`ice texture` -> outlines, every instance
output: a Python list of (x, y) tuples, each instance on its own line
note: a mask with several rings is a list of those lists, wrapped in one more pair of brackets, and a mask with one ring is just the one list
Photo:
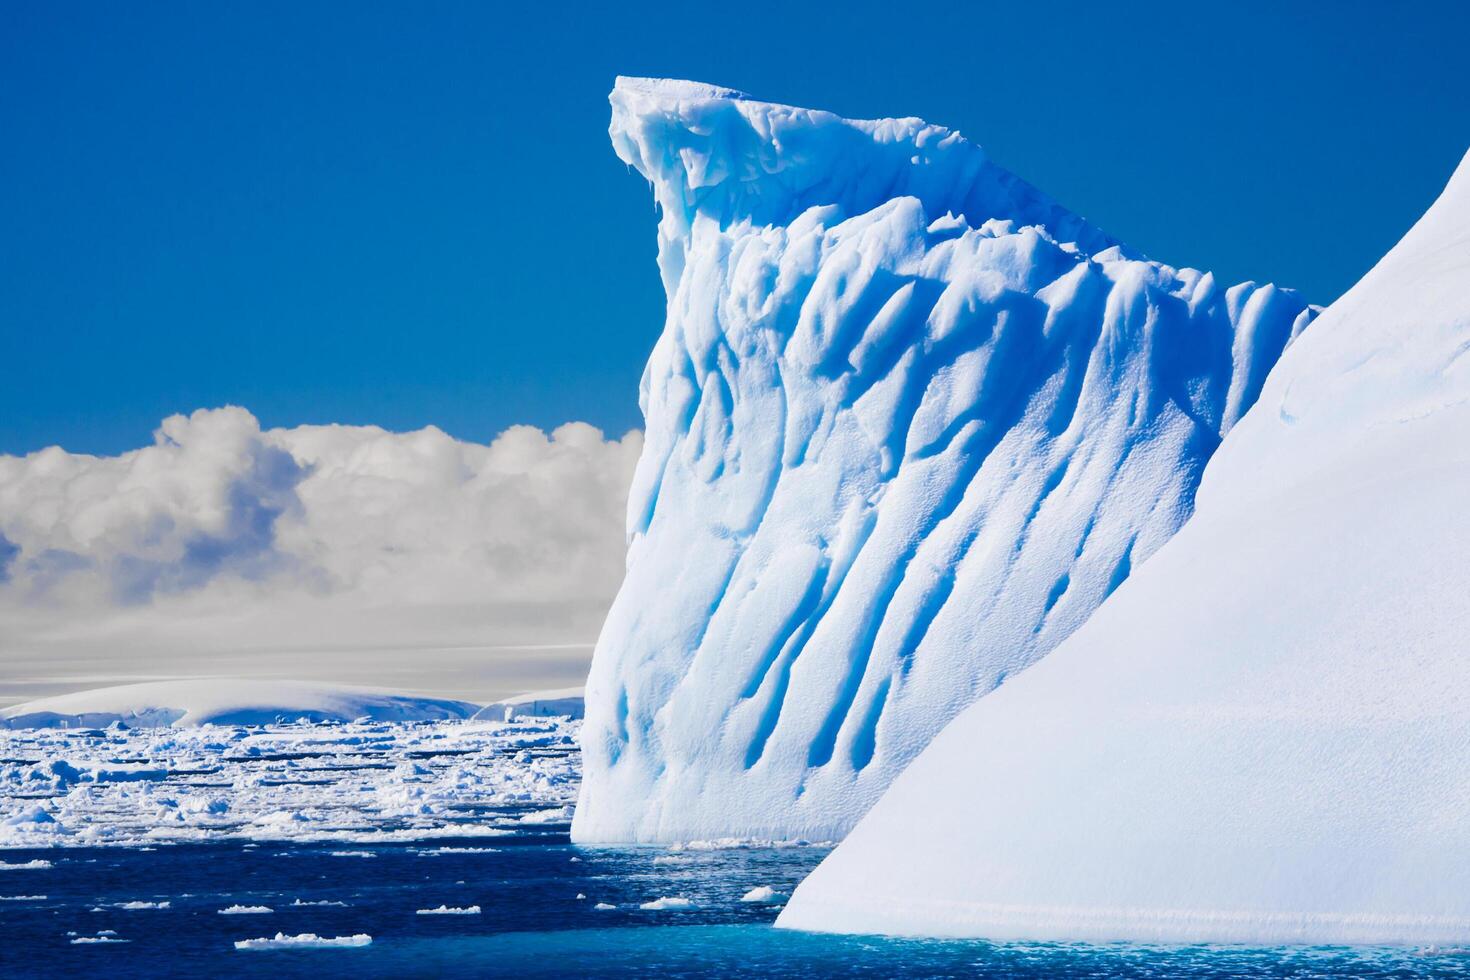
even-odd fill
[(1466, 944), (1470, 935), (1470, 513), (1470, 185), (1468, 155), (1437, 202), (1390, 253), (1292, 346), (1269, 377), (1261, 397), (1207, 467), (1193, 519), (1049, 658), (960, 715), (909, 768), (848, 838), (797, 890), (779, 924), (806, 929), (1046, 940), (1119, 940), (1180, 942)]
[(647, 435), (630, 496), (628, 574), (601, 633), (587, 685), (585, 780), (572, 834), (578, 842), (659, 842), (721, 837), (839, 839), (950, 718), (1055, 647), (1188, 517), (1203, 464), (1256, 397), (1270, 367), (1315, 314), (1293, 291), (1247, 283), (1227, 288), (1209, 274), (1144, 260), (1000, 167), (958, 133), (914, 119), (854, 121), (687, 82), (619, 79), (610, 97), (616, 153), (650, 181), (659, 208), (658, 261), (669, 307), (640, 388)]

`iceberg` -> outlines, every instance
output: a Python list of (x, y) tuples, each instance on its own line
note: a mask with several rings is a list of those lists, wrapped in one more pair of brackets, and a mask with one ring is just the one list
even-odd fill
[(1048, 658), (964, 712), (921, 754), (845, 841), (799, 887), (777, 924), (802, 929), (1003, 939), (1177, 942), (1465, 944), (1470, 938), (1470, 525), (1464, 494), (1470, 478), (1470, 167), (1467, 155), (1438, 200), (1397, 246), (1284, 354), (1258, 400), (1207, 466), (1193, 519)]
[(828, 840), (841, 838), (936, 733), (961, 710), (1051, 651), (1187, 519), (1205, 461), (1256, 399), (1271, 366), (1317, 312), (1291, 291), (1249, 282), (1227, 288), (1210, 274), (1147, 261), (996, 164), (956, 132), (915, 119), (854, 121), (691, 82), (621, 78), (610, 95), (615, 152), (650, 182), (659, 208), (658, 263), (669, 306), (640, 387), (647, 435), (629, 499), (627, 576), (599, 637), (586, 689), (585, 776), (572, 834), (578, 842), (663, 842), (732, 837)]

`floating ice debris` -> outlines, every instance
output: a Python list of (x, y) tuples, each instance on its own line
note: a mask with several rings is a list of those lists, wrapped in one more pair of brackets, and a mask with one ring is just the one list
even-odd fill
[(616, 905), (603, 902), (599, 902), (593, 906), (594, 910), (604, 911), (616, 909)]
[(275, 912), (273, 908), (265, 906), (250, 906), (237, 904), (218, 910), (218, 914), (225, 915), (258, 914), (267, 914)]
[[(27, 807), (22, 804), (23, 808), (11, 815), (0, 817), (0, 845), (17, 846), (50, 846), (62, 836), (69, 834), (70, 830), (57, 820), (54, 815), (41, 805), (32, 805)], [(37, 790), (52, 791), (54, 785), (70, 785), (47, 779), (45, 768), (34, 772), (31, 782), (39, 782), (44, 785), (16, 787), (30, 795)], [(6, 767), (0, 765), (0, 786), (3, 786)]]
[(39, 901), (46, 900), (48, 896), (44, 895), (19, 895), (15, 896), (0, 896), (0, 901), (11, 901), (15, 902), (28, 901)]
[(44, 870), (54, 867), (51, 861), (38, 859), (26, 862), (16, 863), (9, 863), (0, 861), (0, 871), (31, 870)]
[(298, 898), (290, 904), (294, 907), (348, 907), (348, 903), (332, 900), (324, 900), (304, 901)]
[(290, 936), (279, 932), (272, 938), (260, 938), (237, 941), (233, 944), (237, 950), (294, 949), (311, 948), (345, 948), (364, 947), (372, 944), (372, 936), (365, 934), (328, 938), (309, 933)]
[(481, 915), (481, 908), (477, 905), (465, 907), (450, 907), (442, 904), (436, 908), (426, 909), (420, 909), (416, 911), (416, 915)]
[(131, 941), (113, 936), (107, 936), (99, 935), (91, 937), (78, 937), (70, 940), (70, 944), (77, 945), (100, 944), (110, 944), (127, 943)]
[(639, 904), (639, 908), (643, 910), (660, 911), (683, 911), (692, 910), (697, 907), (694, 902), (687, 898), (674, 896), (675, 897), (661, 897), (655, 900)]
[[(131, 846), (234, 840), (253, 850), (258, 842), (331, 843), (341, 850), (428, 842), (457, 845), (461, 839), (512, 836), (515, 829), (487, 824), (477, 809), (515, 807), (503, 823), (565, 819), (576, 794), (581, 762), (574, 743), (580, 722), (550, 719), (531, 723), (441, 721), (163, 728), (135, 727), (96, 737), (96, 729), (0, 729), (0, 784), (0, 848)], [(164, 778), (116, 779), (142, 770)]]
[(785, 901), (789, 896), (776, 891), (769, 886), (758, 886), (748, 891), (741, 897), (740, 901), (745, 903), (760, 904), (775, 904)]
[(114, 903), (112, 907), (122, 910), (164, 910), (170, 908), (171, 903), (168, 901), (157, 902), (143, 901), (127, 901), (129, 902)]
[(374, 853), (369, 851), (355, 850), (339, 850), (330, 852), (330, 856), (338, 857), (374, 858), (378, 856)]

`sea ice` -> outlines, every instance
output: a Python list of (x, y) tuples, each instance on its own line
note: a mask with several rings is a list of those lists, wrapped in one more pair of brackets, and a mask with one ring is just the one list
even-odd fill
[(450, 907), (442, 904), (435, 908), (417, 910), (416, 915), (481, 915), (481, 908), (477, 905), (465, 907)]
[[(507, 724), (458, 720), (194, 726), (111, 730), (62, 728), (0, 728), (0, 848), (133, 846), (223, 839), (334, 844), (342, 854), (373, 854), (364, 848), (387, 844), (455, 843), (515, 834), (522, 813), (562, 814), (575, 797), (580, 767), (575, 741), (579, 722), (553, 718)], [(92, 773), (143, 767), (163, 776), (139, 781), (96, 780)], [(0, 871), (49, 868), (48, 861), (0, 862)], [(477, 807), (494, 806), (496, 814), (487, 818)]]

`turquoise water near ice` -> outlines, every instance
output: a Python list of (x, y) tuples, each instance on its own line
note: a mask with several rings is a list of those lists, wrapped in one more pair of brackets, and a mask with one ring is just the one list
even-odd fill
[[(5, 851), (4, 862), (49, 861), (51, 867), (0, 872), (0, 977), (165, 977), (170, 976), (335, 977), (794, 977), (1172, 978), (1410, 978), (1470, 975), (1470, 956), (1402, 949), (1185, 947), (1167, 948), (899, 940), (805, 934), (772, 928), (776, 908), (740, 902), (743, 893), (762, 884), (787, 893), (826, 852), (820, 846), (672, 852), (660, 849), (581, 849), (571, 846), (563, 824), (526, 828), (512, 836), (379, 846), (219, 842), (158, 847)], [(238, 951), (234, 942), (277, 934), (371, 935), (372, 944), (361, 948)], [(676, 895), (694, 903), (690, 910), (643, 910), (641, 903)], [(416, 911), (439, 906), (481, 906), (480, 915), (420, 916)], [(220, 915), (229, 905), (263, 905), (275, 910), (267, 915)], [(72, 940), (108, 931), (126, 942), (73, 944)], [(124, 909), (133, 902), (168, 903), (167, 908)]]

